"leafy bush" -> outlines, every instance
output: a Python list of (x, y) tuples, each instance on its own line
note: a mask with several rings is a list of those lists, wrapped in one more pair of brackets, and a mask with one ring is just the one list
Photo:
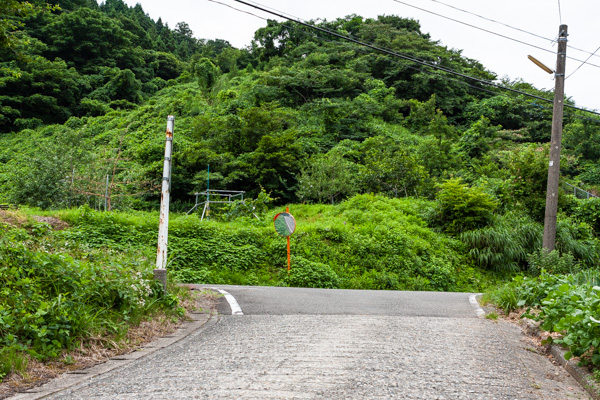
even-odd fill
[(26, 366), (28, 357), (34, 357), (40, 360), (55, 358), (65, 349), (70, 349), (92, 335), (122, 335), (127, 331), (129, 324), (137, 324), (144, 316), (157, 310), (176, 310), (179, 300), (171, 294), (165, 294), (146, 263), (135, 260), (135, 255), (121, 256), (119, 263), (106, 252), (99, 256), (77, 250), (72, 253), (83, 257), (81, 261), (63, 252), (52, 253), (44, 249), (63, 250), (68, 243), (61, 235), (54, 234), (45, 223), (29, 222), (20, 215), (19, 223), (27, 229), (13, 229), (6, 224), (0, 226), (0, 356), (0, 379), (9, 372), (22, 371)]
[(499, 305), (508, 310), (524, 306), (535, 307), (536, 311), (532, 313), (531, 309), (522, 316), (541, 322), (540, 326), (543, 330), (562, 333), (560, 337), (556, 339), (549, 338), (548, 341), (553, 341), (564, 345), (570, 350), (565, 354), (565, 358), (569, 359), (573, 356), (582, 357), (582, 362), (600, 366), (600, 319), (598, 319), (598, 310), (600, 306), (600, 274), (599, 270), (590, 270), (568, 275), (552, 275), (543, 270), (537, 278), (528, 278), (521, 276), (515, 277), (513, 282), (492, 293), (490, 297)]
[[(544, 215), (546, 197), (548, 166), (548, 157), (549, 150), (548, 146), (541, 147), (536, 144), (531, 144), (524, 147), (517, 148), (512, 151), (501, 152), (500, 155), (501, 164), (509, 175), (511, 190), (511, 202), (513, 207), (522, 208), (526, 211), (537, 221), (543, 221)], [(559, 204), (561, 204), (563, 199), (562, 194), (559, 194)]]
[(295, 256), (292, 261), (293, 267), (287, 277), (284, 278), (284, 282), (289, 286), (315, 288), (325, 288), (334, 289), (339, 287), (339, 278), (335, 272), (327, 265), (320, 263), (311, 261), (299, 256)]
[[(475, 291), (488, 285), (489, 276), (471, 268), (465, 268), (462, 243), (427, 228), (422, 215), (433, 206), (431, 201), (406, 198), (393, 199), (382, 196), (366, 194), (353, 197), (337, 205), (293, 205), (291, 211), (298, 221), (297, 230), (291, 238), (292, 255), (328, 266), (339, 278), (337, 287), (370, 289)], [(286, 264), (286, 241), (274, 232), (272, 218), (261, 207), (260, 214), (262, 218), (238, 216), (229, 221), (200, 221), (198, 215), (171, 214), (169, 236), (169, 260), (168, 269), (173, 280), (188, 283), (285, 285), (281, 273)], [(154, 258), (158, 218), (155, 213), (133, 212), (98, 212), (83, 207), (77, 210), (61, 212), (62, 217), (73, 225), (69, 230), (54, 234), (82, 250), (101, 249), (105, 252), (136, 250), (150, 259)]]
[(527, 315), (531, 318), (541, 321), (541, 328), (550, 331), (559, 332), (563, 335), (554, 341), (564, 345), (570, 350), (564, 355), (567, 360), (573, 356), (582, 357), (584, 363), (589, 362), (596, 366), (600, 366), (600, 321), (598, 317), (598, 309), (600, 305), (600, 286), (576, 285), (567, 281), (548, 293), (544, 299), (539, 314), (535, 315)]
[(0, 280), (2, 287), (0, 294), (0, 328), (5, 346), (21, 346), (33, 356), (42, 359), (57, 356), (61, 349), (70, 348), (78, 338), (87, 337), (95, 329), (105, 329), (97, 322), (111, 319), (113, 315), (119, 315), (119, 319), (129, 320), (138, 318), (152, 300), (161, 298), (163, 293), (149, 272), (132, 272), (127, 266), (117, 265), (98, 266), (75, 260), (66, 255), (32, 251), (22, 246), (10, 245), (3, 241), (0, 245), (0, 260), (3, 267), (0, 271)]
[(433, 212), (430, 216), (430, 222), (433, 226), (438, 227), (451, 234), (458, 234), (465, 231), (484, 227), (491, 219), (494, 211), (497, 207), (497, 201), (481, 189), (476, 187), (470, 187), (462, 183), (460, 179), (450, 179), (438, 185), (439, 191), (436, 197), (436, 206)]
[(514, 290), (514, 288), (507, 285), (500, 288), (493, 292), (490, 296), (493, 303), (504, 310), (507, 315), (514, 310), (519, 306), (524, 304), (518, 296), (518, 292)]
[(591, 198), (589, 199), (576, 199), (575, 202), (576, 206), (574, 208), (571, 212), (572, 217), (580, 221), (588, 223), (593, 229), (597, 236), (600, 232), (600, 198)]
[(529, 272), (536, 276), (540, 274), (542, 270), (544, 270), (552, 274), (564, 274), (576, 272), (579, 267), (574, 258), (570, 253), (568, 253), (561, 255), (557, 249), (550, 252), (540, 249), (526, 257), (529, 265)]
[(576, 260), (589, 267), (595, 266), (598, 261), (598, 250), (600, 247), (600, 243), (596, 237), (594, 237), (591, 226), (583, 222), (578, 223), (574, 220), (565, 216), (561, 216), (557, 221), (556, 248), (563, 254), (570, 253), (574, 256)]

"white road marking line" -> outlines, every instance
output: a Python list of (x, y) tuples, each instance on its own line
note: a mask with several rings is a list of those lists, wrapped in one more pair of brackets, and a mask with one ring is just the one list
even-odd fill
[(477, 315), (477, 317), (481, 318), (485, 317), (485, 312), (480, 306), (476, 298), (476, 296), (481, 295), (479, 294), (474, 294), (470, 295), (469, 300), (470, 303), (474, 309)]
[(243, 315), (243, 314), (242, 310), (237, 301), (231, 294), (224, 290), (216, 288), (212, 288), (217, 291), (224, 295), (230, 306), (232, 313), (232, 315)]

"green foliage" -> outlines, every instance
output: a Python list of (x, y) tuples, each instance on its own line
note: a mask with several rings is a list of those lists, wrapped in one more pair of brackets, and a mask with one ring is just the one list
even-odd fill
[(565, 149), (571, 149), (573, 153), (579, 155), (582, 159), (596, 162), (600, 157), (600, 130), (597, 124), (593, 123), (587, 123), (583, 120), (576, 120), (564, 126), (563, 142)]
[(422, 183), (428, 176), (415, 157), (401, 147), (400, 143), (389, 138), (377, 136), (366, 139), (361, 146), (363, 153), (363, 166), (360, 176), (362, 185), (367, 192), (384, 193), (394, 197), (414, 195), (421, 191)]
[(287, 285), (297, 287), (320, 288), (334, 289), (339, 288), (339, 278), (335, 272), (326, 264), (316, 262), (312, 262), (300, 256), (296, 256), (292, 258), (293, 268), (287, 276), (282, 280)]
[[(519, 141), (525, 141), (544, 142), (549, 140), (550, 134), (551, 109), (545, 109), (527, 100), (521, 95), (516, 100), (503, 95), (497, 95), (491, 97), (475, 100), (467, 105), (465, 111), (465, 116), (470, 123), (472, 123), (482, 118), (489, 120), (491, 124), (500, 126), (506, 130), (518, 130), (520, 136)], [(507, 86), (539, 96), (543, 97), (552, 98), (548, 94), (538, 91), (532, 89), (531, 85), (519, 83), (508, 82), (504, 82)]]
[(557, 249), (550, 252), (544, 249), (538, 249), (527, 257), (527, 261), (529, 265), (529, 272), (535, 275), (539, 275), (544, 270), (551, 274), (564, 274), (573, 273), (580, 269), (572, 255), (568, 253), (561, 255)]
[(94, 261), (89, 253), (86, 261), (78, 260), (64, 252), (51, 253), (41, 249), (46, 248), (69, 246), (67, 243), (53, 237), (48, 225), (34, 224), (29, 233), (21, 233), (5, 226), (0, 229), (0, 313), (1, 353), (0, 375), (23, 370), (26, 365), (26, 354), (41, 360), (55, 358), (64, 350), (78, 346), (81, 340), (96, 334), (124, 334), (129, 323), (138, 323), (145, 314), (162, 307), (167, 310), (177, 306), (177, 301), (162, 291), (162, 287), (155, 281), (148, 265), (124, 260), (120, 263), (105, 256)]
[(492, 218), (489, 226), (465, 232), (460, 235), (460, 239), (464, 242), (469, 250), (469, 256), (476, 264), (482, 268), (504, 273), (516, 272), (525, 268), (528, 255), (541, 247), (542, 227), (526, 215), (511, 212), (501, 216), (497, 215)]
[(259, 220), (266, 215), (270, 206), (274, 200), (263, 188), (255, 199), (246, 199), (243, 201), (237, 201), (229, 207), (226, 207), (224, 218), (229, 221), (244, 217), (251, 218), (255, 218)]
[(582, 222), (578, 223), (568, 217), (564, 216), (557, 221), (556, 248), (563, 254), (571, 253), (575, 259), (587, 267), (593, 267), (597, 264), (599, 255), (598, 251), (600, 244), (597, 238), (593, 236), (592, 229), (588, 224)]
[(438, 185), (439, 191), (436, 196), (436, 205), (435, 209), (430, 216), (430, 222), (433, 226), (438, 227), (451, 234), (458, 234), (462, 232), (484, 227), (491, 220), (493, 213), (497, 206), (497, 201), (478, 187), (469, 187), (458, 179), (450, 179)]
[(501, 154), (501, 163), (507, 173), (510, 180), (510, 193), (514, 203), (514, 207), (522, 207), (536, 220), (542, 222), (545, 208), (548, 168), (548, 146), (527, 145), (510, 152), (505, 152)]
[(474, 123), (466, 132), (464, 132), (459, 141), (458, 150), (465, 154), (469, 158), (479, 158), (490, 150), (490, 146), (489, 142), (497, 137), (499, 126), (493, 126), (490, 124), (490, 120), (482, 116), (479, 120)]
[(135, 78), (135, 74), (130, 69), (120, 70), (117, 69), (113, 77), (103, 86), (90, 94), (91, 98), (109, 102), (113, 100), (125, 100), (134, 103), (139, 103), (142, 99), (140, 92), (142, 87), (141, 82)]
[(576, 199), (574, 209), (570, 211), (574, 219), (584, 222), (590, 225), (593, 229), (596, 236), (600, 231), (600, 198), (591, 198), (589, 199)]
[(583, 183), (591, 185), (595, 185), (600, 184), (600, 163), (596, 162), (581, 163), (583, 164), (580, 168), (581, 174), (580, 172), (579, 178)]
[[(195, 216), (173, 218), (170, 269), (177, 280), (192, 282), (251, 284), (282, 284), (280, 273), (285, 261), (285, 246), (272, 230), (267, 204), (281, 206), (301, 199), (338, 205), (305, 204), (292, 207), (302, 222), (292, 240), (296, 255), (311, 263), (323, 263), (337, 275), (339, 287), (373, 289), (468, 290), (489, 285), (495, 271), (507, 272), (527, 269), (527, 255), (539, 250), (539, 233), (546, 195), (547, 147), (536, 144), (548, 136), (548, 111), (526, 101), (481, 93), (457, 82), (415, 71), (407, 62), (390, 56), (366, 54), (355, 44), (322, 41), (291, 24), (272, 21), (256, 32), (252, 47), (237, 50), (224, 40), (197, 40), (185, 22), (171, 30), (161, 20), (153, 21), (140, 6), (130, 7), (120, 0), (108, 0), (100, 5), (88, 0), (61, 1), (64, 12), (38, 13), (8, 11), (0, 41), (8, 37), (10, 48), (0, 46), (0, 132), (21, 132), (0, 136), (0, 199), (45, 208), (88, 206), (98, 208), (103, 201), (108, 174), (110, 205), (121, 210), (157, 210), (164, 152), (164, 122), (167, 112), (176, 116), (171, 197), (174, 210), (190, 210), (192, 195), (206, 186), (206, 165), (211, 167), (211, 189), (243, 190), (256, 200), (213, 209), (209, 222), (200, 223)], [(480, 64), (444, 47), (421, 31), (417, 21), (394, 16), (369, 18), (350, 16), (315, 24), (485, 79), (497, 78)], [(156, 215), (149, 213), (96, 213), (85, 207), (67, 212), (75, 226), (56, 236), (80, 251), (102, 251), (154, 253)], [(557, 249), (566, 264), (569, 253), (584, 268), (594, 265), (598, 259), (596, 202), (566, 204), (561, 194)], [(596, 177), (597, 126), (565, 120), (565, 161), (562, 173), (571, 182), (595, 183)], [(504, 84), (539, 95), (548, 96), (522, 81)], [(535, 271), (554, 262), (531, 256)]]
[(74, 113), (84, 91), (89, 87), (89, 83), (82, 79), (75, 69), (69, 68), (65, 62), (58, 59), (51, 61), (37, 55), (30, 58), (25, 62), (20, 61), (2, 64), (11, 68), (15, 74), (0, 70), (0, 85), (3, 89), (3, 95), (0, 99), (0, 128), (3, 132), (32, 126), (24, 123), (17, 123), (15, 119), (28, 120), (39, 120), (46, 124), (51, 123), (63, 122)]
[(299, 182), (298, 196), (303, 200), (315, 200), (319, 202), (329, 202), (333, 205), (336, 198), (344, 198), (356, 193), (357, 189), (356, 175), (358, 168), (355, 164), (345, 159), (340, 155), (334, 152), (331, 152), (326, 155), (315, 156), (309, 160), (309, 164), (307, 168), (303, 170)]
[(213, 64), (208, 58), (202, 58), (197, 61), (193, 62), (193, 68), (194, 72), (198, 79), (198, 83), (202, 89), (210, 89), (215, 84), (217, 79), (221, 72), (218, 67)]
[(569, 351), (565, 354), (565, 358), (569, 359), (574, 356), (579, 357), (584, 364), (600, 365), (600, 322), (597, 318), (597, 311), (600, 304), (600, 286), (596, 286), (600, 278), (597, 270), (591, 271), (583, 271), (576, 274), (566, 275), (552, 275), (543, 270), (538, 278), (524, 278), (520, 275), (510, 284), (501, 289), (502, 292), (511, 292), (511, 296), (519, 299), (516, 306), (521, 307), (525, 306), (536, 307), (537, 312), (528, 312), (524, 316), (541, 322), (540, 327), (545, 330), (562, 334), (556, 339), (549, 338), (548, 343), (553, 341), (567, 347)]
[(519, 293), (515, 291), (513, 287), (507, 285), (498, 289), (491, 293), (490, 298), (493, 303), (499, 307), (504, 310), (507, 315), (511, 312), (515, 310), (524, 304), (519, 297)]
[[(291, 237), (292, 255), (301, 258), (299, 265), (325, 264), (339, 279), (336, 285), (341, 288), (435, 290), (463, 290), (470, 291), (489, 285), (490, 277), (472, 268), (465, 267), (460, 243), (427, 228), (420, 212), (433, 206), (430, 202), (411, 199), (393, 199), (372, 195), (358, 195), (336, 205), (295, 205), (290, 208), (297, 221), (297, 230)], [(271, 216), (277, 211), (272, 210), (256, 217), (239, 216), (228, 221), (219, 222), (214, 219), (200, 221), (198, 215), (172, 215), (170, 219), (169, 244), (169, 270), (175, 279), (188, 283), (277, 285), (285, 283), (286, 251), (286, 241), (275, 233)], [(112, 249), (119, 252), (137, 248), (149, 255), (154, 254), (157, 215), (148, 213), (96, 212), (86, 207), (63, 214), (63, 218), (74, 226), (58, 234), (63, 240), (92, 249)]]
[(36, 207), (47, 208), (68, 206), (71, 196), (69, 185), (74, 169), (79, 165), (86, 162), (85, 146), (77, 132), (64, 126), (56, 130), (57, 136), (49, 138), (41, 136), (28, 150), (20, 153), (1, 169), (6, 175), (7, 182), (11, 189), (7, 194), (10, 201), (16, 204), (25, 204)]

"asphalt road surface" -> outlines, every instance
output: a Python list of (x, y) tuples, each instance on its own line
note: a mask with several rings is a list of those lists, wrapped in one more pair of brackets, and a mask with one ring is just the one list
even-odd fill
[(335, 290), (218, 286), (238, 302), (229, 303), (225, 297), (219, 306), (220, 314), (211, 324), (171, 346), (110, 372), (96, 376), (45, 399), (421, 399), (588, 399), (587, 393), (560, 367), (553, 365), (545, 355), (541, 355), (515, 325), (480, 318), (469, 294), (450, 293)]

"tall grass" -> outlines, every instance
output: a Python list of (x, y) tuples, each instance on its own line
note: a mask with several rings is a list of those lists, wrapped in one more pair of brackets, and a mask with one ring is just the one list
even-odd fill
[(519, 271), (525, 267), (528, 255), (541, 247), (542, 227), (525, 214), (516, 212), (510, 212), (504, 215), (495, 215), (487, 227), (462, 233), (459, 238), (469, 247), (469, 255), (480, 267), (503, 273), (509, 273)]

